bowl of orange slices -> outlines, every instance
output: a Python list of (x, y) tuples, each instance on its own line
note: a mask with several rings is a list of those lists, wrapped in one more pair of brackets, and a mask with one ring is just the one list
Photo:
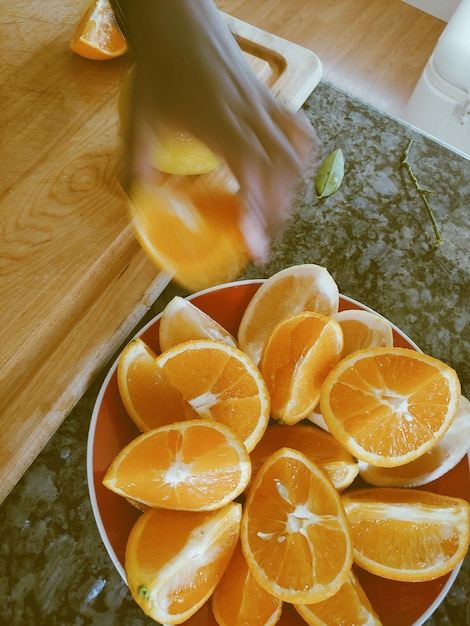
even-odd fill
[(110, 558), (142, 610), (159, 624), (216, 624), (227, 626), (243, 623), (278, 624), (377, 624), (407, 626), (422, 624), (440, 604), (455, 579), (470, 542), (470, 476), (467, 452), (470, 441), (470, 403), (462, 396), (457, 373), (444, 362), (423, 353), (407, 335), (371, 309), (342, 294), (326, 269), (312, 263), (283, 269), (267, 279), (241, 281), (215, 286), (186, 298), (176, 297), (125, 346), (102, 384), (91, 419), (87, 455), (89, 492), (97, 526)]

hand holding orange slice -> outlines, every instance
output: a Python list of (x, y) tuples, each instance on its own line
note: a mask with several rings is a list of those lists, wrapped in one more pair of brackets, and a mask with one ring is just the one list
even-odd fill
[(196, 291), (237, 278), (248, 262), (249, 256), (240, 225), (244, 208), (240, 197), (219, 183), (209, 184), (197, 178), (191, 181), (185, 178), (174, 185), (161, 186), (137, 181), (130, 191), (130, 204), (132, 221), (137, 238), (150, 259), (176, 282), (189, 291)]

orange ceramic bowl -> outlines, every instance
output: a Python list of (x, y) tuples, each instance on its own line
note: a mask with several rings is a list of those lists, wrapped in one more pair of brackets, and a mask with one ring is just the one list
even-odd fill
[[(103, 383), (95, 404), (88, 436), (87, 467), (90, 498), (96, 522), (103, 542), (115, 567), (125, 582), (124, 559), (127, 538), (131, 528), (139, 515), (139, 511), (125, 500), (102, 485), (102, 480), (109, 465), (120, 450), (133, 438), (140, 433), (127, 414), (120, 399), (116, 378), (117, 359)], [(428, 619), (443, 600), (458, 573), (457, 568), (448, 575), (430, 582), (414, 583), (403, 583), (380, 578), (359, 569), (357, 573), (361, 583), (384, 626), (418, 626)], [(235, 336), (243, 313), (249, 301), (263, 281), (259, 279), (230, 283), (211, 288), (190, 296), (192, 302), (216, 320)], [(424, 488), (443, 494), (461, 497), (470, 501), (470, 483), (469, 460), (466, 456), (454, 469)], [(157, 315), (138, 334), (155, 352), (159, 352), (158, 332), (160, 315)], [(394, 345), (419, 350), (416, 344), (397, 328), (393, 327)], [(348, 297), (340, 296), (340, 309), (371, 309)]]

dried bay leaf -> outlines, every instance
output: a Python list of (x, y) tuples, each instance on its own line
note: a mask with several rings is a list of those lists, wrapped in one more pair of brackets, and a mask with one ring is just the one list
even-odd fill
[(315, 187), (319, 199), (330, 196), (331, 195), (338, 190), (342, 182), (344, 174), (344, 157), (341, 149), (337, 149), (329, 154), (320, 166), (315, 179)]

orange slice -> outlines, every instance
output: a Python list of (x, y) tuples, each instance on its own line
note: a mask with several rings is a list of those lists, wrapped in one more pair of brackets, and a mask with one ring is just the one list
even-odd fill
[(307, 311), (287, 317), (275, 327), (269, 337), (264, 348), (260, 364), (260, 368), (269, 391), (271, 400), (271, 416), (278, 421), (288, 424), (297, 423), (311, 412), (319, 402), (321, 386), (329, 372), (340, 359), (343, 347), (343, 337), (340, 325), (330, 317), (317, 313)]
[(212, 597), (212, 607), (218, 626), (239, 626), (243, 624), (259, 624), (265, 626), (273, 626), (278, 622), (282, 609), (282, 601), (278, 599), (261, 587), (253, 576), (243, 553), (240, 542), (238, 543), (228, 566)]
[(125, 446), (112, 462), (103, 480), (105, 486), (116, 493), (148, 506), (182, 510), (205, 511), (220, 508), (240, 495), (248, 484), (251, 474), (251, 463), (245, 446), (231, 430), (219, 423), (197, 419), (191, 421), (179, 422), (144, 433)]
[(287, 448), (283, 448), (269, 457), (258, 472), (249, 490), (242, 517), (241, 532), (242, 547), (249, 566), (258, 583), (275, 596), (287, 602), (308, 604), (320, 601), (336, 593), (348, 577), (352, 562), (352, 549), (347, 521), (337, 491), (319, 467), (298, 451)]
[(186, 419), (194, 419), (199, 416), (184, 399), (179, 391), (168, 382), (156, 362), (156, 354), (139, 338), (134, 338), (124, 349), (119, 358), (117, 372), (117, 378), (120, 395), (126, 411), (141, 431), (145, 431)]
[[(208, 173), (214, 170), (220, 165), (221, 161), (202, 141), (187, 131), (160, 126), (152, 146), (151, 153), (152, 166), (161, 172), (179, 176), (198, 175)], [(131, 97), (134, 86), (135, 65), (133, 65), (125, 75), (122, 81), (118, 99), (118, 110), (121, 127), (126, 134), (129, 127), (130, 107)]]
[(207, 147), (206, 144), (187, 131), (169, 129), (165, 131), (161, 130), (156, 138), (154, 147), (152, 153), (152, 161), (155, 168), (165, 173), (182, 176), (189, 175), (198, 175), (208, 173), (216, 169), (222, 161)]
[(328, 316), (338, 311), (339, 297), (338, 288), (334, 280), (326, 269), (314, 264), (304, 264), (289, 267), (278, 272), (266, 280), (257, 291), (248, 305), (241, 320), (238, 333), (238, 346), (249, 355), (257, 365), (260, 361), (263, 348), (271, 332), (278, 323), (290, 315), (304, 311), (314, 311)]
[(209, 185), (198, 178), (185, 177), (163, 187), (136, 182), (130, 193), (130, 208), (136, 237), (151, 260), (162, 270), (171, 276), (175, 282), (190, 291), (196, 291), (237, 278), (249, 260), (247, 249), (240, 228), (240, 222), (243, 211), (240, 197), (223, 186)]
[(258, 369), (242, 351), (221, 341), (207, 340), (196, 340), (177, 345), (161, 354), (156, 360), (156, 364), (162, 371), (165, 378), (182, 396), (200, 417), (217, 421), (230, 427), (243, 441), (248, 451), (252, 450), (265, 431), (268, 424), (270, 405), (269, 394), (264, 381)]
[(108, 0), (93, 0), (84, 13), (76, 27), (70, 42), (70, 49), (79, 55), (92, 60), (101, 60), (112, 59), (122, 55), (127, 51), (127, 44), (116, 22), (113, 10)]
[(325, 600), (315, 604), (303, 605), (295, 605), (296, 609), (309, 626), (353, 625), (356, 626), (381, 626), (382, 623), (373, 608), (367, 596), (353, 572), (351, 572), (349, 577), (337, 593), (333, 596)]
[(394, 580), (414, 582), (431, 580), (448, 573), (462, 561), (468, 549), (470, 541), (470, 506), (465, 500), (424, 491), (395, 488), (372, 488), (348, 493), (341, 496), (349, 523), (354, 550), (354, 560), (361, 567), (374, 574)]
[(424, 485), (439, 478), (452, 469), (466, 456), (470, 448), (470, 401), (461, 395), (459, 408), (451, 425), (441, 440), (428, 451), (410, 463), (396, 467), (378, 467), (359, 461), (358, 466), (361, 477), (371, 485), (391, 487), (416, 487)]
[(266, 430), (262, 438), (250, 454), (252, 466), (252, 475), (254, 479), (259, 469), (269, 456), (283, 447), (287, 447), (297, 450), (319, 465), (329, 478), (338, 491), (342, 491), (352, 483), (358, 474), (358, 465), (350, 453), (343, 449), (332, 435), (308, 424), (283, 425), (271, 424)]
[(159, 330), (159, 339), (161, 351), (164, 351), (180, 343), (195, 339), (208, 339), (224, 341), (230, 345), (236, 347), (236, 341), (230, 333), (211, 317), (188, 300), (179, 296), (175, 296), (166, 306), (163, 311), (160, 321)]
[(342, 356), (344, 357), (357, 350), (378, 347), (389, 347), (393, 346), (393, 334), (391, 324), (384, 318), (370, 311), (350, 309), (341, 311), (332, 315), (332, 316), (340, 325), (342, 329), (344, 342)]
[(126, 548), (125, 565), (126, 576), (132, 596), (145, 613), (161, 624), (179, 624), (190, 618), (204, 605), (220, 580), (229, 562), (238, 539), (241, 514), (241, 504), (231, 503), (213, 512), (190, 512), (165, 509), (150, 509), (141, 515), (130, 532)]
[(450, 367), (437, 359), (413, 350), (392, 347), (357, 351), (341, 360), (331, 371), (322, 387), (320, 404), (321, 412), (329, 430), (346, 449), (360, 460), (377, 466), (390, 467), (401, 465), (414, 460), (429, 450), (442, 438), (454, 419), (460, 400), (460, 384), (456, 372)]

